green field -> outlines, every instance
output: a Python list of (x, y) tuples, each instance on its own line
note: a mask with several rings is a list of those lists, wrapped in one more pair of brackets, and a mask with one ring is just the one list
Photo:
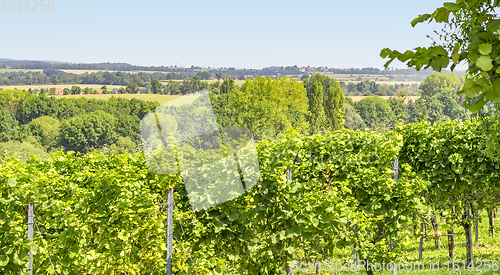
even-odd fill
[[(87, 73), (91, 73), (106, 72), (104, 71), (111, 72), (117, 72), (119, 71), (107, 70), (64, 70), (64, 69), (60, 71), (62, 71), (68, 73), (76, 74), (77, 75), (81, 75)], [(142, 73), (149, 74), (158, 73), (162, 73), (166, 74), (169, 72), (159, 71), (122, 71), (120, 72), (134, 74)]]
[(6, 69), (2, 68), (1, 70), (0, 68), (0, 73), (17, 72), (41, 72), (44, 70), (38, 69)]
[(145, 94), (106, 94), (98, 95), (100, 94), (96, 94), (94, 95), (69, 95), (61, 96), (55, 95), (54, 97), (60, 98), (64, 97), (65, 98), (78, 98), (83, 97), (91, 99), (96, 99), (107, 100), (112, 97), (130, 99), (134, 98), (139, 99), (146, 101), (156, 101), (162, 104), (178, 98), (182, 96), (172, 95), (167, 95)]
[[(345, 96), (351, 98), (354, 102), (362, 100), (364, 98), (368, 96)], [(416, 101), (421, 96), (409, 96), (406, 98), (406, 102), (410, 101)], [(383, 99), (387, 100), (392, 97), (390, 96), (381, 96)]]
[[(182, 83), (185, 80), (162, 80), (159, 82), (163, 84), (161, 85), (167, 85), (170, 81)], [(237, 85), (243, 85), (241, 84), (245, 83), (245, 80), (234, 80), (236, 86)], [(217, 82), (218, 80), (214, 79), (216, 80), (201, 80), (202, 82), (206, 82), (210, 84)], [(222, 84), (223, 80), (218, 81)]]
[[(0, 89), (14, 89), (27, 90), (31, 88), (32, 90), (44, 88), (45, 89), (56, 88), (62, 88), (60, 89), (69, 88), (69, 89), (73, 86), (78, 86), (82, 88), (83, 89), (88, 87), (91, 88), (95, 89), (99, 89), (104, 85), (96, 84), (66, 84), (62, 85), (33, 85), (7, 86), (0, 86)], [(107, 88), (110, 89), (123, 87), (127, 86), (111, 85), (107, 85)]]

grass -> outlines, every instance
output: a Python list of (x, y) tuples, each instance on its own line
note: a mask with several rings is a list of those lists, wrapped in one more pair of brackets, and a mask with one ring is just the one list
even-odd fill
[[(6, 86), (0, 86), (0, 88), (5, 89), (16, 89), (27, 90), (31, 88), (31, 90), (45, 88), (43, 89), (58, 88), (62, 88), (62, 89), (66, 88), (70, 88), (73, 86), (78, 86), (82, 88), (83, 89), (88, 87), (91, 88), (95, 89), (99, 89), (104, 85), (98, 84), (65, 84), (63, 85), (28, 85), (10, 86), (12, 85)], [(115, 88), (125, 87), (126, 86), (112, 85), (107, 85), (107, 87), (112, 89)]]
[(361, 82), (356, 79), (361, 79), (361, 81), (375, 81), (378, 84), (386, 84), (390, 85), (399, 84), (420, 84), (422, 81), (406, 80), (398, 81), (393, 80), (389, 80), (388, 75), (376, 74), (338, 74), (326, 72), (327, 73), (320, 73), (329, 77), (337, 79), (339, 81), (356, 83)]
[[(163, 84), (161, 85), (167, 85), (170, 81), (182, 83), (185, 80), (162, 80), (159, 82)], [(246, 82), (245, 81), (245, 80), (234, 80), (236, 86), (237, 85), (241, 85)], [(219, 80), (200, 80), (203, 82), (208, 82), (206, 83), (211, 84), (216, 82)], [(221, 79), (219, 82), (222, 84), (223, 80)]]
[(41, 72), (44, 70), (38, 69), (8, 69), (2, 68), (1, 70), (0, 68), (0, 73), (15, 72)]
[(146, 101), (154, 101), (158, 102), (161, 104), (171, 101), (180, 97), (182, 96), (174, 95), (167, 95), (145, 94), (104, 94), (100, 95), (98, 94), (92, 95), (87, 95), (83, 94), (85, 95), (67, 95), (61, 96), (55, 95), (55, 97), (62, 98), (60, 97), (69, 98), (77, 98), (84, 97), (90, 99), (94, 99), (107, 100), (112, 97), (122, 98), (129, 99), (129, 100), (133, 98), (140, 99)]
[[(81, 75), (87, 73), (91, 73), (106, 72), (104, 71), (111, 72), (117, 72), (119, 71), (107, 70), (72, 70), (69, 69), (65, 70), (60, 70), (67, 73), (77, 74), (75, 75)], [(139, 71), (120, 71), (124, 73), (137, 74), (142, 72), (143, 73), (149, 74), (158, 73), (162, 73), (166, 74), (169, 72), (161, 71), (141, 71), (137, 70)]]
[[(366, 96), (345, 96), (351, 98), (354, 102), (362, 100), (362, 99), (368, 97)], [(411, 101), (416, 101), (421, 96), (408, 96), (406, 101), (408, 104), (408, 101), (413, 100)], [(380, 97), (386, 100), (392, 97), (390, 96), (382, 96)]]
[[(496, 260), (498, 263), (499, 270), (482, 271), (482, 269), (472, 271), (464, 270), (462, 261), (465, 261), (465, 235), (462, 227), (458, 226), (454, 228), (455, 234), (455, 257), (453, 260), (460, 263), (460, 273), (455, 273), (452, 269), (452, 264), (447, 268), (446, 262), (449, 261), (448, 254), (448, 239), (445, 235), (441, 239), (441, 245), (439, 249), (435, 247), (434, 239), (424, 239), (423, 254), (422, 261), (419, 261), (419, 237), (403, 241), (403, 259), (402, 263), (407, 263), (414, 265), (420, 262), (424, 264), (425, 271), (402, 271), (398, 270), (398, 274), (408, 275), (423, 274), (447, 275), (454, 274), (468, 275), (477, 274), (485, 275), (500, 274), (500, 229), (497, 224), (495, 231), (496, 237), (490, 237), (488, 233), (488, 219), (486, 213), (482, 213), (479, 225), (479, 233), (478, 246), (473, 248), (474, 257), (474, 261)], [(344, 250), (336, 250), (336, 257), (329, 260), (332, 262), (344, 263), (348, 260), (341, 260), (347, 258), (352, 260), (352, 249)], [(333, 272), (323, 271), (319, 274), (366, 274), (364, 269), (360, 268), (358, 273), (349, 271)], [(374, 274), (393, 275), (393, 271), (374, 271)], [(296, 271), (291, 274), (303, 275), (316, 274), (313, 272), (304, 272)], [(439, 270), (429, 270), (430, 263), (436, 266), (439, 260)]]

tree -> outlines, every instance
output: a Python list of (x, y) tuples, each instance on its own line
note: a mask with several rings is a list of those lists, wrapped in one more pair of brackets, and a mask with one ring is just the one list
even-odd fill
[(91, 150), (101, 148), (106, 145), (110, 145), (115, 143), (118, 137), (118, 136), (115, 130), (115, 121), (114, 117), (107, 113), (100, 111), (92, 113), (78, 116), (70, 120), (61, 127), (61, 143), (67, 150), (76, 151), (83, 153), (86, 153)]
[(83, 89), (83, 93), (86, 94), (92, 94), (94, 90), (95, 89), (89, 88), (91, 87), (87, 87)]
[(218, 72), (220, 73), (216, 73), (216, 77), (219, 82), (221, 78), (222, 79), (223, 78), (222, 73)]
[(103, 94), (107, 94), (108, 92), (106, 84), (105, 86), (104, 84), (101, 88)]
[(131, 81), (132, 82), (129, 82), (126, 88), (127, 95), (128, 94), (137, 94), (139, 92), (139, 88), (137, 84), (135, 82)]
[(0, 106), (0, 142), (4, 142), (16, 139), (17, 138), (18, 128), (18, 123), (4, 107)]
[(234, 80), (232, 79), (225, 79), (222, 84), (220, 89), (220, 93), (223, 94), (229, 93), (235, 90)]
[(309, 99), (309, 112), (310, 110), (309, 122), (311, 127), (310, 134), (316, 134), (323, 130), (327, 127), (327, 117), (326, 117), (323, 105), (323, 87), (320, 81), (316, 81), (312, 86), (311, 96)]
[(151, 79), (151, 93), (154, 94), (161, 94), (163, 93), (162, 88), (162, 86), (160, 82), (156, 79)]
[(327, 117), (328, 121), (329, 128), (333, 130), (342, 129), (344, 121), (343, 119), (345, 111), (344, 106), (344, 95), (340, 84), (335, 79), (332, 84), (326, 92), (324, 107), (325, 113)]
[(56, 119), (52, 117), (47, 116), (43, 116), (37, 118), (33, 120), (28, 124), (31, 129), (31, 134), (39, 138), (41, 145), (47, 147), (55, 144), (60, 133), (60, 129), (61, 123)]
[(367, 126), (372, 128), (380, 125), (387, 124), (394, 121), (394, 114), (388, 102), (383, 99), (379, 96), (369, 96), (353, 104), (357, 112), (363, 119)]
[(425, 79), (420, 86), (421, 96), (426, 97), (431, 97), (444, 90), (445, 89), (452, 89), (456, 91), (460, 89), (462, 83), (461, 83), (456, 74), (438, 73), (433, 73), (425, 78)]
[(210, 73), (206, 71), (200, 71), (202, 72), (199, 72), (195, 75), (197, 76), (202, 80), (209, 80), (210, 78)]
[(311, 78), (305, 79), (303, 81), (304, 86), (306, 89), (308, 98), (312, 97), (311, 96), (312, 89), (315, 82), (317, 82), (317, 81), (321, 83), (323, 88), (323, 91), (327, 91), (330, 87), (330, 86), (334, 84), (334, 79), (331, 78), (327, 76), (320, 74), (316, 74), (309, 77)]
[(81, 87), (77, 86), (72, 86), (71, 90), (71, 94), (73, 95), (77, 95), (81, 94), (82, 90)]
[(436, 121), (444, 119), (465, 119), (468, 115), (468, 111), (463, 106), (458, 103), (457, 98), (456, 90), (452, 88), (445, 88), (445, 89), (432, 96), (428, 97), (422, 97), (417, 100), (421, 104), (422, 108), (425, 112), (427, 120), (433, 123)]
[(171, 80), (170, 80), (166, 86), (166, 90), (172, 95), (176, 95), (178, 94), (180, 89), (179, 90), (179, 85), (178, 83)]
[(434, 40), (431, 47), (417, 47), (413, 51), (408, 50), (403, 53), (386, 48), (381, 51), (380, 56), (389, 59), (385, 65), (386, 69), (394, 59), (398, 59), (409, 67), (414, 67), (418, 70), (432, 67), (435, 71), (440, 71), (451, 63), (451, 71), (455, 69), (458, 64), (464, 62), (468, 65), (466, 81), (458, 94), (464, 94), (467, 98), (467, 107), (474, 113), (478, 111), (485, 105), (487, 101), (500, 102), (500, 53), (499, 49), (500, 22), (495, 9), (500, 7), (500, 1), (482, 0), (457, 0), (453, 2), (445, 3), (431, 14), (421, 14), (411, 22), (413, 28), (417, 23), (430, 22), (443, 23), (442, 31), (436, 33), (440, 40)]
[(310, 77), (306, 74), (305, 74), (301, 76), (301, 81), (304, 81)]
[(352, 130), (364, 130), (366, 126), (366, 125), (361, 117), (351, 105), (347, 103), (344, 103), (345, 114), (344, 115), (344, 124), (345, 128)]
[(211, 100), (217, 120), (223, 127), (242, 127), (246, 128), (252, 132), (257, 140), (265, 138), (273, 139), (279, 137), (292, 128), (304, 133), (308, 133), (309, 129), (309, 125), (307, 121), (308, 107), (306, 92), (302, 84), (297, 81), (287, 77), (271, 78), (258, 77), (254, 79), (247, 79), (241, 88), (235, 90), (234, 92), (211, 96)]

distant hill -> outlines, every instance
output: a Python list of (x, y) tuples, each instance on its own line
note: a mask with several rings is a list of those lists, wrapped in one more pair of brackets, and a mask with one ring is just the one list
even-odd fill
[(228, 68), (203, 68), (195, 66), (180, 68), (176, 66), (138, 66), (125, 63), (72, 63), (56, 61), (18, 60), (3, 58), (0, 61), (0, 68), (43, 70), (47, 69), (66, 70), (86, 70), (109, 71), (125, 71), (171, 72), (180, 73), (189, 77), (193, 76), (202, 71), (208, 71), (213, 78), (220, 73), (224, 77), (228, 77), (251, 76), (255, 77), (262, 76), (270, 76), (277, 77), (286, 75), (299, 76), (306, 74), (326, 73), (357, 75), (361, 74), (378, 75), (416, 75), (424, 77), (434, 72), (433, 70), (423, 70), (417, 71), (413, 68), (405, 69), (381, 69), (369, 67), (365, 68), (337, 68), (315, 67), (281, 66), (273, 66), (260, 69), (235, 69), (234, 67)]

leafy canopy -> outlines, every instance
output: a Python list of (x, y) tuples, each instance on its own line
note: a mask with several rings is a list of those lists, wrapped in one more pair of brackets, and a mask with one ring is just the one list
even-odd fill
[(417, 23), (428, 22), (444, 23), (444, 27), (440, 32), (436, 31), (440, 41), (434, 40), (431, 47), (418, 47), (412, 50), (408, 50), (403, 53), (386, 48), (381, 51), (380, 56), (389, 59), (384, 66), (388, 67), (390, 63), (396, 59), (406, 63), (407, 67), (414, 67), (418, 70), (432, 67), (435, 71), (440, 71), (451, 63), (450, 69), (453, 71), (459, 63), (465, 62), (468, 66), (467, 73), (467, 78), (459, 94), (465, 94), (468, 99), (467, 104), (470, 111), (476, 112), (484, 106), (488, 101), (500, 103), (500, 21), (494, 9), (500, 6), (498, 0), (457, 0), (454, 2), (444, 3), (442, 7), (436, 9), (433, 13), (420, 15), (411, 22), (413, 28)]

